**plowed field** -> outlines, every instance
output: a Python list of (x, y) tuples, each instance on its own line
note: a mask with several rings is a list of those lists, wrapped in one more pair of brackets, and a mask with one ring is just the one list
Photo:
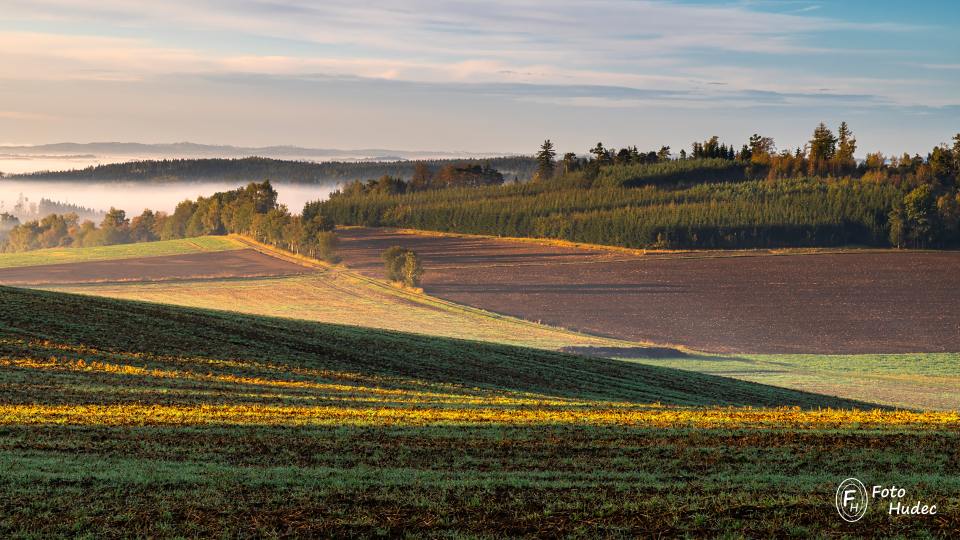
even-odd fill
[(381, 229), (351, 228), (341, 231), (341, 255), (348, 266), (368, 275), (382, 277), (381, 251), (392, 245), (409, 246), (425, 258), (425, 292), (453, 301), (549, 324), (617, 338), (683, 346), (712, 352), (791, 353), (875, 353), (960, 351), (960, 253), (874, 251), (785, 255), (762, 252), (714, 252), (643, 255), (486, 238), (419, 235)]

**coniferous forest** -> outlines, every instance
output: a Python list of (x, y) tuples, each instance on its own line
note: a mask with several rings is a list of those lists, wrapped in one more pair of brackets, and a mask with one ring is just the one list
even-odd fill
[(559, 158), (550, 140), (544, 142), (536, 156), (537, 169), (531, 182), (519, 184), (459, 181), (448, 171), (418, 170), (410, 181), (389, 177), (347, 185), (320, 206), (323, 213), (339, 224), (398, 227), (503, 236), (540, 237), (639, 248), (760, 248), (851, 245), (940, 248), (960, 245), (960, 134), (923, 156), (867, 154), (865, 159), (855, 160), (856, 138), (844, 122), (836, 133), (820, 123), (806, 147), (777, 151), (771, 138), (755, 135), (738, 149), (713, 137), (675, 155), (667, 146), (647, 153), (636, 148), (608, 149), (598, 142), (586, 158), (570, 152)]

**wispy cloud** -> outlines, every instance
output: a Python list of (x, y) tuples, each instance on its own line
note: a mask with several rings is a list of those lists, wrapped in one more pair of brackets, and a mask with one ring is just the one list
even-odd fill
[(425, 1), (387, 2), (375, 6), (344, 0), (329, 0), (322, 3), (282, 0), (274, 2), (238, 0), (225, 3), (212, 0), (171, 0), (161, 3), (108, 0), (93, 2), (86, 0), (14, 0), (8, 8), (8, 18), (101, 22), (127, 29), (179, 28), (228, 34), (290, 40), (325, 47), (322, 60), (340, 59), (366, 63), (401, 58), (414, 62), (459, 64), (483, 61), (514, 66), (514, 73), (536, 73), (530, 67), (547, 64), (557, 70), (621, 71), (652, 68), (664, 63), (689, 64), (687, 54), (707, 51), (775, 55), (830, 53), (832, 49), (806, 37), (828, 31), (896, 32), (909, 30), (913, 27), (899, 23), (863, 23), (797, 14), (754, 11), (739, 5), (680, 5), (646, 1), (599, 0), (589, 3), (559, 0), (548, 5), (530, 0), (496, 0), (482, 3)]
[[(338, 81), (355, 81), (355, 89), (370, 89), (371, 108), (381, 109), (400, 102), (390, 93), (402, 88), (408, 95), (444, 92), (457, 98), (462, 115), (474, 115), (472, 97), (510, 103), (553, 105), (582, 111), (675, 110), (709, 111), (718, 109), (843, 107), (849, 110), (889, 108), (940, 108), (957, 103), (958, 66), (952, 59), (898, 44), (949, 30), (912, 21), (839, 17), (829, 4), (817, 1), (703, 0), (699, 3), (634, 0), (575, 1), (491, 0), (486, 2), (413, 0), (370, 3), (351, 0), (173, 0), (158, 2), (125, 0), (0, 0), (0, 81), (44, 90), (34, 97), (0, 92), (9, 109), (42, 110), (41, 99), (60, 110), (74, 87), (95, 83), (105, 106), (117, 102), (135, 104), (147, 88), (163, 85), (183, 104), (226, 110), (228, 101), (214, 97), (206, 82), (236, 79), (238, 86), (257, 87), (257, 107), (268, 107), (282, 115), (311, 105), (308, 94)], [(290, 103), (287, 90), (298, 81), (308, 85)], [(133, 114), (159, 121), (146, 111)], [(230, 105), (249, 115), (249, 107)]]
[(19, 120), (43, 120), (52, 118), (49, 115), (20, 111), (0, 110), (0, 118)]

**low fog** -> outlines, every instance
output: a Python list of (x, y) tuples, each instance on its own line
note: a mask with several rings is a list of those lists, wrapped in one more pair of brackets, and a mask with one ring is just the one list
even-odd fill
[[(27, 206), (38, 203), (43, 198), (57, 202), (68, 203), (98, 210), (106, 210), (113, 207), (125, 210), (128, 216), (138, 215), (146, 208), (156, 211), (172, 212), (176, 205), (185, 199), (195, 199), (199, 196), (209, 196), (216, 192), (231, 190), (244, 186), (244, 182), (233, 182), (113, 183), (49, 182), (0, 179), (0, 212), (12, 212), (21, 196), (27, 200)], [(292, 213), (300, 213), (306, 202), (325, 198), (338, 186), (324, 185), (290, 184), (275, 182), (274, 186), (278, 193), (279, 202), (288, 206)]]

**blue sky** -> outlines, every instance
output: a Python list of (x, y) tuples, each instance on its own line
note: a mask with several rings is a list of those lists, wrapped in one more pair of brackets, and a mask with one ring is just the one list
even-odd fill
[(807, 1), (663, 2), (606, 0), (594, 1), (389, 2), (265, 0), (167, 0), (161, 3), (123, 0), (0, 0), (0, 143), (119, 140), (150, 142), (189, 141), (245, 145), (293, 144), (313, 147), (530, 152), (548, 136), (564, 151), (584, 152), (600, 139), (608, 146), (682, 147), (713, 134), (740, 145), (753, 132), (773, 136), (781, 148), (802, 145), (818, 121), (851, 123), (863, 151), (925, 152), (960, 129), (960, 2)]

